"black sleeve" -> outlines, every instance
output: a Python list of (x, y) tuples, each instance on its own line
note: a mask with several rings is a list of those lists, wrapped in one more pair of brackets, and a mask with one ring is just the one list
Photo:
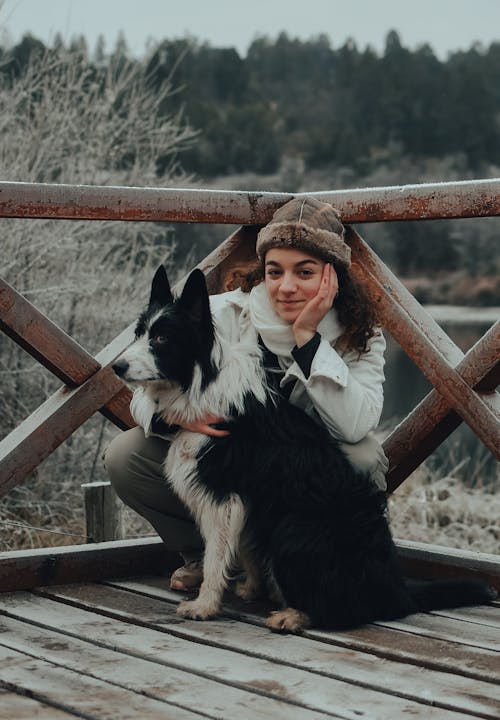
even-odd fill
[(164, 436), (175, 433), (179, 429), (179, 425), (171, 425), (167, 423), (162, 419), (160, 415), (154, 414), (152, 419), (150, 428), (152, 432), (156, 435)]
[(312, 363), (313, 360), (321, 341), (321, 336), (317, 331), (314, 336), (305, 344), (299, 348), (296, 345), (291, 352), (294, 359), (298, 364), (304, 375), (307, 379), (309, 377)]

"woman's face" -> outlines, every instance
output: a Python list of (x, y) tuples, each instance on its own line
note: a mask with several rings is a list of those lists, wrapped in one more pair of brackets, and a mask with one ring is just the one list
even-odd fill
[(316, 295), (320, 286), (325, 262), (303, 251), (291, 248), (273, 248), (267, 251), (265, 258), (265, 284), (272, 306), (279, 317), (288, 323), (293, 324), (308, 301)]

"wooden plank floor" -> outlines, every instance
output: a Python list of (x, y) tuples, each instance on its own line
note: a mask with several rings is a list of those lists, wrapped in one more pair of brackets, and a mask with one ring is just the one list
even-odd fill
[(389, 720), (409, 717), (430, 720), (456, 720), (473, 717), (500, 719), (500, 605), (415, 615), (398, 622), (370, 625), (354, 631), (338, 633), (311, 631), (302, 637), (273, 635), (263, 627), (266, 608), (243, 603), (228, 595), (228, 603), (219, 619), (204, 623), (179, 619), (174, 611), (181, 596), (169, 591), (167, 579), (151, 577), (124, 581), (51, 587), (0, 594), (0, 719), (12, 720), (37, 718), (59, 720), (77, 717), (103, 720), (128, 718), (185, 720), (199, 718), (311, 720), (322, 718), (376, 719)]

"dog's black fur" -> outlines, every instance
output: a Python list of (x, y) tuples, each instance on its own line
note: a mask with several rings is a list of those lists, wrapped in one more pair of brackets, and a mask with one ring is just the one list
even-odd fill
[[(403, 577), (387, 520), (385, 493), (376, 488), (370, 478), (354, 469), (328, 431), (302, 411), (279, 396), (273, 373), (267, 373), (266, 402), (260, 402), (250, 390), (245, 396), (244, 409), (233, 408), (227, 422), (230, 435), (222, 438), (207, 438), (198, 452), (195, 482), (219, 505), (235, 494), (242, 499), (246, 513), (245, 537), (265, 568), (273, 574), (286, 606), (302, 611), (314, 626), (333, 629), (351, 628), (376, 620), (391, 620), (419, 611), (490, 602), (496, 595), (495, 590), (483, 582), (475, 580), (445, 580), (437, 582), (408, 582)], [(137, 336), (149, 333), (149, 349), (160, 377), (187, 392), (196, 366), (202, 371), (202, 391), (209, 387), (221, 369), (214, 364), (212, 349), (216, 341), (204, 278), (199, 270), (192, 273), (180, 298), (174, 302), (163, 270), (155, 275), (148, 309), (137, 325)], [(119, 362), (115, 369), (126, 378), (126, 369)]]

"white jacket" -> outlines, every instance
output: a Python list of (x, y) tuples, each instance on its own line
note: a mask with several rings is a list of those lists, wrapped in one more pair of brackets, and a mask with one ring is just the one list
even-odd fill
[[(336, 350), (334, 345), (344, 330), (337, 319), (336, 311), (332, 309), (334, 325), (337, 329), (330, 341), (322, 338), (312, 362), (309, 378), (305, 378), (297, 362), (290, 363), (278, 356), (278, 361), (284, 372), (281, 382), (282, 387), (292, 380), (295, 384), (288, 400), (317, 420), (320, 419), (334, 438), (347, 443), (357, 443), (376, 427), (379, 421), (383, 404), (384, 360), (385, 340), (380, 330), (368, 342), (369, 352), (360, 354), (352, 349), (342, 353)], [(210, 300), (214, 321), (221, 335), (232, 344), (244, 340), (257, 340), (257, 334), (248, 322), (248, 294), (238, 290), (212, 296)], [(131, 405), (131, 412), (136, 422), (144, 428), (146, 435), (150, 432), (151, 421), (154, 413), (154, 405), (140, 387), (134, 394)], [(253, 332), (253, 339), (247, 336)]]

